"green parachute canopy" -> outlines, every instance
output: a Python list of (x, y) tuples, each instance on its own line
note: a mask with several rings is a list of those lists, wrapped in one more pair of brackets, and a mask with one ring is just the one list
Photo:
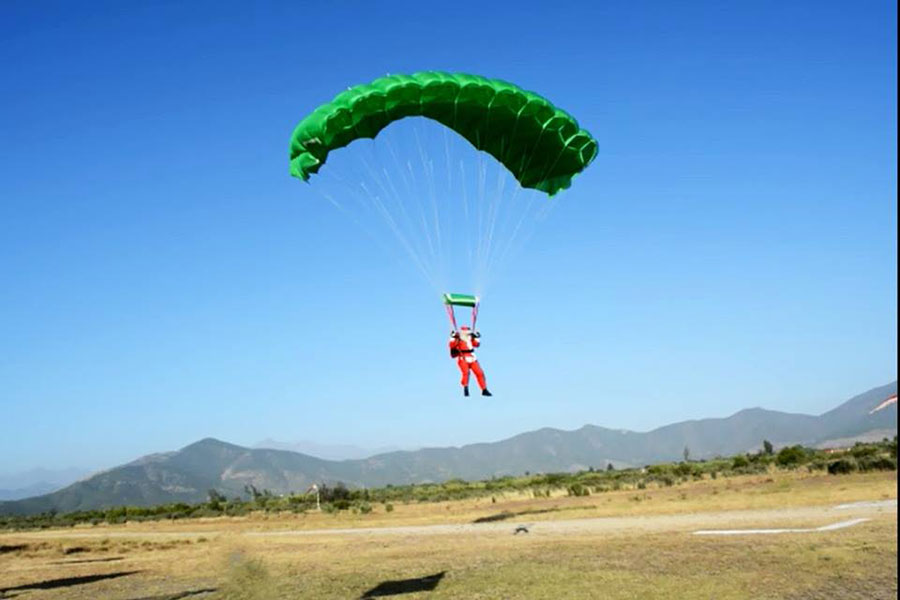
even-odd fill
[(291, 174), (305, 181), (325, 163), (329, 152), (361, 138), (373, 138), (386, 126), (405, 117), (420, 116), (435, 120), (460, 134), (476, 148), (492, 155), (506, 167), (523, 187), (536, 189), (551, 195), (570, 186), (572, 178), (586, 168), (597, 154), (597, 141), (570, 115), (555, 107), (545, 98), (506, 82), (468, 74), (428, 71), (405, 75), (392, 75), (380, 78), (369, 84), (350, 88), (315, 110), (300, 122), (293, 132), (290, 145)]

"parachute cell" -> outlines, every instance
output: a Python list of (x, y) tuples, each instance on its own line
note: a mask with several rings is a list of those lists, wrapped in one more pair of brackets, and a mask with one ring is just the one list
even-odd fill
[(343, 147), (359, 138), (373, 138), (388, 125), (404, 117), (419, 116), (434, 120), (457, 132), (479, 150), (489, 153), (504, 165), (523, 187), (536, 189), (551, 195), (570, 186), (572, 178), (590, 164), (597, 152), (597, 142), (588, 132), (580, 128), (575, 119), (540, 96), (503, 81), (467, 74), (429, 71), (406, 75), (392, 75), (344, 91), (327, 104), (320, 106), (297, 125), (290, 142), (291, 174), (305, 181), (322, 167), (331, 151)]

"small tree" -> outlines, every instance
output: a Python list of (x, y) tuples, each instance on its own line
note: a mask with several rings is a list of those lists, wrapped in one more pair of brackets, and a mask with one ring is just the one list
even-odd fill
[(610, 462), (608, 462), (606, 470), (609, 472), (614, 471), (615, 469), (614, 465)]
[(221, 510), (222, 503), (226, 502), (227, 500), (225, 496), (214, 489), (208, 489), (208, 508), (215, 510)]
[(776, 463), (780, 466), (794, 466), (806, 461), (806, 452), (802, 446), (796, 445), (794, 446), (782, 448), (776, 456)]
[(764, 454), (768, 455), (772, 455), (774, 452), (774, 448), (772, 443), (768, 440), (764, 440), (763, 443), (763, 448)]
[(683, 450), (683, 457), (685, 462), (688, 462), (690, 459), (690, 450), (688, 446), (686, 445)]

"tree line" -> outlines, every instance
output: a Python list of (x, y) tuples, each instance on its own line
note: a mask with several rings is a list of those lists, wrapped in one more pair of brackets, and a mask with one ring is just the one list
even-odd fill
[(209, 489), (205, 502), (193, 503), (178, 502), (147, 506), (122, 506), (64, 513), (52, 511), (34, 515), (0, 515), (0, 529), (12, 530), (121, 523), (136, 521), (242, 516), (257, 512), (282, 512), (303, 513), (316, 510), (332, 513), (343, 511), (365, 514), (373, 512), (379, 504), (384, 512), (392, 512), (395, 503), (437, 502), (498, 495), (508, 492), (529, 493), (536, 497), (547, 497), (562, 490), (570, 496), (584, 496), (617, 490), (675, 486), (693, 480), (763, 473), (773, 470), (792, 470), (804, 468), (811, 472), (820, 471), (836, 476), (861, 471), (897, 470), (897, 440), (897, 436), (874, 443), (857, 443), (853, 447), (836, 451), (808, 448), (799, 445), (784, 447), (776, 452), (771, 442), (763, 441), (761, 451), (705, 460), (692, 460), (686, 447), (683, 461), (650, 465), (640, 468), (615, 469), (611, 463), (572, 473), (547, 473), (497, 477), (479, 481), (452, 479), (443, 482), (364, 488), (349, 488), (345, 484), (324, 482), (304, 492), (279, 494), (247, 484), (242, 494), (229, 497), (224, 490)]

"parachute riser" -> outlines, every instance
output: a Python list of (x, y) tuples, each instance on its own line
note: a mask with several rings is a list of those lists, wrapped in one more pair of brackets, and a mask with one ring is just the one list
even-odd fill
[(457, 332), (458, 328), (457, 323), (455, 317), (454, 310), (452, 305), (447, 304), (445, 307), (447, 311), (451, 324), (453, 332)]

